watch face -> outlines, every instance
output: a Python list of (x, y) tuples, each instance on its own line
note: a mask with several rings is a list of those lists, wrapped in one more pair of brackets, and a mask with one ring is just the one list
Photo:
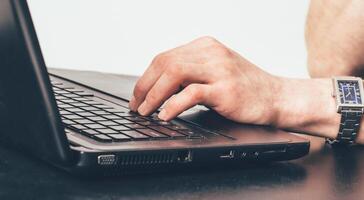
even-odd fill
[(356, 81), (350, 81), (344, 80), (346, 81), (338, 81), (338, 86), (340, 98), (340, 102), (343, 104), (351, 104), (353, 105), (362, 104), (361, 96), (358, 82)]

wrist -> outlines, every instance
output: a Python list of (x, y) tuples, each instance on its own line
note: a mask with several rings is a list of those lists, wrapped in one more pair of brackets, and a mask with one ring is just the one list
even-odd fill
[(287, 129), (292, 131), (301, 132), (317, 136), (332, 138), (336, 138), (340, 121), (340, 115), (336, 111), (336, 105), (335, 100), (332, 96), (332, 83), (331, 79), (295, 79), (281, 78), (279, 89), (274, 100), (274, 109), (276, 113), (274, 121), (275, 126), (282, 129)]

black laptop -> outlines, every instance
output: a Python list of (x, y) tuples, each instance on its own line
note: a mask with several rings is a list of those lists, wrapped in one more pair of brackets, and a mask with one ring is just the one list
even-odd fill
[(268, 162), (295, 159), (307, 154), (309, 149), (309, 141), (290, 133), (269, 127), (238, 124), (225, 119), (213, 111), (200, 107), (194, 108), (184, 113), (176, 119), (169, 122), (159, 120), (156, 113), (146, 118), (128, 110), (128, 99), (123, 98), (78, 82), (60, 75), (49, 73), (45, 65), (26, 1), (22, 0), (0, 0), (0, 113), (1, 123), (0, 140), (2, 144), (12, 147), (41, 159), (58, 167), (71, 172), (92, 174), (148, 172), (146, 171), (197, 168), (211, 166), (237, 166), (257, 162)]

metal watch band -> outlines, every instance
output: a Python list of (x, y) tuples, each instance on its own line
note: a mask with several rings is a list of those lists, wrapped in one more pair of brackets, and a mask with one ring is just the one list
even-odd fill
[(343, 144), (352, 144), (354, 143), (360, 127), (360, 122), (363, 114), (363, 110), (361, 109), (349, 108), (351, 109), (345, 109), (341, 110), (341, 118), (339, 130), (338, 134), (336, 139), (328, 139), (329, 144), (336, 144), (334, 143)]

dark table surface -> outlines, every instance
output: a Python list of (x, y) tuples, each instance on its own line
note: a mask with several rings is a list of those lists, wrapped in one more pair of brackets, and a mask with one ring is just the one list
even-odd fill
[[(309, 155), (297, 160), (266, 165), (250, 166), (232, 169), (203, 169), (191, 172), (186, 171), (104, 178), (84, 178), (76, 177), (56, 169), (35, 159), (6, 148), (0, 146), (0, 199), (93, 199), (101, 200), (108, 199), (154, 199), (158, 200), (169, 199), (210, 199), (226, 200), (233, 199), (261, 199), (278, 200), (290, 199), (364, 199), (364, 159), (360, 159), (364, 153), (364, 147), (357, 147), (334, 149), (324, 144), (322, 139), (311, 137), (311, 150)], [(54, 70), (53, 72), (67, 76), (101, 89), (107, 90), (114, 94), (127, 98), (132, 87), (127, 80), (134, 79), (130, 77), (99, 73)]]

